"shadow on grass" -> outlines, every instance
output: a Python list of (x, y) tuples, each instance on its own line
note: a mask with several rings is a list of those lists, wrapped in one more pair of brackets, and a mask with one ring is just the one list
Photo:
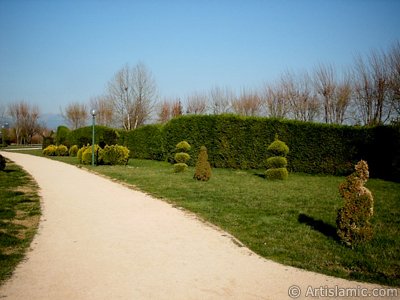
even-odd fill
[(266, 175), (263, 173), (256, 173), (252, 174), (254, 175), (261, 178), (266, 179)]
[(312, 229), (317, 231), (323, 234), (329, 238), (331, 238), (339, 242), (339, 238), (337, 234), (337, 230), (336, 227), (321, 220), (317, 220), (312, 217), (309, 216), (301, 213), (298, 217), (298, 222), (302, 224), (305, 224), (311, 227)]

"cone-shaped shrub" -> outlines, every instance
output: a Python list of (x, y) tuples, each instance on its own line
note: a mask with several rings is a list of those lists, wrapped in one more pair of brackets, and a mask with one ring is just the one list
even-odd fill
[(175, 157), (174, 171), (175, 173), (184, 172), (188, 167), (187, 163), (190, 159), (190, 155), (186, 152), (189, 152), (191, 148), (190, 144), (186, 141), (180, 141), (176, 146), (176, 153), (174, 159)]
[(289, 152), (289, 148), (284, 142), (279, 140), (277, 134), (274, 141), (268, 146), (267, 151), (274, 156), (267, 158), (267, 170), (265, 174), (267, 179), (272, 179), (270, 180), (278, 179), (283, 180), (288, 178), (288, 172), (286, 168), (287, 162), (286, 156)]
[(355, 165), (355, 172), (348, 176), (344, 182), (340, 184), (339, 191), (344, 201), (344, 206), (338, 210), (336, 222), (337, 224), (337, 233), (340, 239), (348, 246), (353, 247), (358, 244), (365, 242), (371, 239), (373, 235), (372, 227), (370, 221), (373, 214), (373, 205), (374, 201), (371, 193), (364, 185), (367, 181), (369, 177), (368, 164), (362, 160)]
[(201, 146), (200, 150), (196, 164), (194, 178), (201, 181), (207, 181), (210, 179), (211, 175), (211, 167), (208, 158), (207, 148), (205, 146)]

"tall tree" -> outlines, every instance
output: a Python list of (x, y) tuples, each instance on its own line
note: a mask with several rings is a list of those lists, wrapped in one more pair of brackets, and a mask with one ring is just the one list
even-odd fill
[(158, 114), (157, 112), (158, 118), (158, 122), (162, 123), (163, 124), (167, 122), (171, 119), (172, 106), (170, 102), (166, 100), (164, 100), (158, 107)]
[(284, 96), (283, 90), (280, 85), (265, 85), (262, 93), (262, 97), (264, 104), (266, 107), (267, 116), (277, 118), (286, 118), (290, 110), (290, 105), (288, 101)]
[(18, 144), (23, 143), (25, 141), (30, 143), (32, 138), (35, 134), (40, 132), (40, 126), (38, 121), (40, 116), (39, 110), (38, 106), (29, 104), (23, 101), (20, 102), (9, 104), (8, 111), (13, 121), (12, 127), (14, 131), (16, 138)]
[(243, 89), (239, 97), (236, 99), (232, 101), (232, 107), (235, 113), (236, 113), (243, 116), (256, 116), (261, 114), (262, 101), (257, 93), (253, 91), (247, 91)]
[(112, 100), (117, 120), (125, 130), (129, 130), (134, 129), (143, 124), (149, 117), (151, 112), (154, 107), (155, 101), (157, 94), (157, 89), (155, 81), (152, 74), (143, 63), (139, 63), (133, 67), (126, 66), (119, 70), (108, 84), (108, 95)]
[(234, 93), (231, 89), (227, 87), (224, 89), (220, 87), (216, 86), (210, 90), (211, 110), (213, 114), (221, 114), (230, 112), (232, 102), (235, 98), (235, 94)]
[(90, 101), (90, 106), (91, 108), (96, 110), (96, 123), (99, 125), (108, 126), (112, 126), (113, 122), (114, 108), (112, 100), (109, 97), (105, 96), (99, 96), (92, 98)]
[(61, 111), (61, 115), (62, 115), (65, 121), (72, 130), (85, 126), (87, 122), (89, 115), (88, 109), (87, 108), (85, 104), (77, 103), (79, 102), (75, 102), (67, 105), (64, 111)]
[(186, 112), (188, 114), (202, 114), (206, 113), (207, 107), (207, 94), (195, 92), (190, 95), (187, 98), (186, 107), (187, 105)]

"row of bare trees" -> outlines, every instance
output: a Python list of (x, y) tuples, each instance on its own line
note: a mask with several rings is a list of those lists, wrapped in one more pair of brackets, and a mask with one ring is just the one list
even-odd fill
[(89, 117), (89, 109), (94, 108), (97, 112), (96, 119), (98, 124), (118, 127), (130, 130), (142, 125), (155, 116), (158, 122), (163, 123), (181, 114), (211, 114), (234, 113), (245, 116), (264, 116), (338, 124), (358, 124), (365, 125), (386, 124), (399, 118), (400, 110), (400, 43), (398, 42), (386, 51), (371, 51), (366, 57), (358, 56), (351, 67), (344, 72), (339, 72), (332, 64), (320, 64), (310, 72), (300, 72), (286, 71), (276, 82), (267, 84), (256, 90), (243, 89), (238, 92), (230, 88), (216, 86), (205, 92), (194, 92), (183, 99), (165, 99), (157, 104), (157, 87), (153, 75), (144, 64), (139, 63), (134, 66), (125, 65), (111, 78), (103, 95), (91, 99), (89, 107), (84, 104), (72, 103), (65, 108), (63, 115), (69, 126), (74, 129), (85, 125)]
[[(90, 109), (96, 109), (96, 121), (99, 125), (120, 127), (126, 130), (132, 130), (143, 124), (149, 119), (154, 107), (157, 96), (157, 87), (153, 75), (143, 63), (139, 63), (132, 67), (126, 65), (118, 71), (107, 84), (107, 88), (103, 95), (95, 97), (90, 100)], [(89, 110), (86, 104), (79, 103), (72, 103), (67, 105), (62, 113), (65, 120), (72, 129), (76, 129), (85, 125), (89, 117)]]
[(24, 101), (8, 104), (7, 111), (7, 115), (12, 119), (11, 129), (16, 139), (17, 144), (31, 143), (33, 136), (41, 132), (42, 127), (39, 123), (39, 119), (40, 115), (39, 109), (37, 105), (32, 105)]
[(165, 101), (159, 105), (157, 113), (158, 121), (163, 123), (180, 114), (210, 114), (233, 113), (246, 116), (266, 116), (280, 118), (287, 118), (305, 121), (316, 121), (339, 124), (358, 124), (367, 125), (384, 124), (399, 118), (400, 110), (400, 43), (396, 43), (389, 51), (373, 51), (366, 57), (359, 56), (349, 70), (340, 74), (332, 64), (320, 64), (311, 72), (285, 72), (274, 84), (266, 84), (258, 90), (248, 90), (244, 89), (238, 93), (229, 88), (213, 87), (210, 91), (201, 93), (197, 92), (187, 96), (183, 106), (181, 99)]

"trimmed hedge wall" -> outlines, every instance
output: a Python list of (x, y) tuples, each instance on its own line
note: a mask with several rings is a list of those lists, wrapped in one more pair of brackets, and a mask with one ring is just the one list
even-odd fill
[[(69, 132), (66, 139), (66, 146), (78, 145), (78, 148), (88, 144), (92, 144), (92, 126), (86, 126)], [(117, 144), (119, 140), (119, 136), (118, 132), (114, 129), (103, 126), (95, 126), (95, 143), (100, 145), (100, 147), (104, 147), (106, 145), (112, 145)]]
[[(96, 125), (96, 143), (112, 145), (117, 143), (127, 146), (130, 151), (130, 157), (174, 162), (175, 146), (181, 141), (185, 140), (193, 147), (189, 152), (191, 158), (187, 165), (195, 165), (195, 160), (202, 145), (206, 146), (211, 167), (250, 169), (255, 168), (266, 168), (266, 160), (268, 156), (265, 150), (274, 139), (275, 133), (291, 149), (287, 157), (289, 171), (319, 174), (347, 175), (353, 172), (355, 163), (362, 159), (366, 160), (369, 164), (371, 176), (391, 180), (400, 181), (400, 126), (357, 127), (353, 126), (344, 126), (268, 118), (252, 117), (242, 117), (234, 115), (191, 115), (174, 118), (163, 126), (159, 125), (146, 125), (129, 132), (117, 132), (116, 130)], [(67, 139), (69, 145), (81, 145), (91, 144), (91, 125), (69, 132)]]
[(130, 149), (130, 158), (136, 158), (158, 160), (163, 160), (162, 133), (162, 129), (161, 125), (145, 125), (134, 130), (127, 132), (124, 138), (124, 144)]

